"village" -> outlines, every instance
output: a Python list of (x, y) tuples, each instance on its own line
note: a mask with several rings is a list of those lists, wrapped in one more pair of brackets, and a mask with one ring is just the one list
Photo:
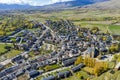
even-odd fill
[[(120, 49), (120, 42), (114, 38), (113, 34), (112, 36), (109, 30), (106, 30), (106, 32), (102, 32), (98, 27), (95, 27), (91, 29), (87, 28), (83, 28), (79, 26), (74, 25), (71, 21), (67, 20), (51, 21), (53, 20), (47, 20), (44, 24), (40, 22), (35, 24), (32, 28), (33, 29), (18, 29), (9, 35), (8, 36), (0, 37), (0, 41), (2, 45), (2, 43), (9, 44), (13, 44), (15, 50), (19, 50), (23, 51), (19, 54), (11, 58), (4, 60), (0, 62), (0, 80), (61, 80), (71, 77), (69, 76), (74, 76), (74, 73), (80, 72), (83, 67), (85, 72), (89, 73), (90, 78), (89, 79), (85, 77), (81, 77), (82, 80), (91, 80), (94, 76), (98, 76), (105, 72), (106, 72), (111, 69), (111, 72), (115, 72), (115, 70), (119, 70), (120, 68), (120, 63), (118, 59), (119, 59), (120, 53), (119, 55)], [(112, 67), (108, 66), (109, 62), (113, 62), (112, 61), (116, 64)], [(10, 64), (12, 65), (6, 68), (5, 67), (5, 66)], [(86, 70), (88, 69), (93, 69), (91, 72)], [(23, 79), (19, 78), (24, 75)], [(116, 54), (117, 55), (117, 59), (115, 59)]]

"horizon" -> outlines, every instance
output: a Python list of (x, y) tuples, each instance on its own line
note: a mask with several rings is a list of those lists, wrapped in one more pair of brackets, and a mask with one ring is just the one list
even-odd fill
[(42, 6), (51, 4), (59, 2), (71, 1), (73, 0), (43, 0), (45, 1), (41, 0), (0, 0), (0, 4), (9, 4), (7, 5), (13, 4), (24, 5), (28, 4), (26, 5), (37, 6)]

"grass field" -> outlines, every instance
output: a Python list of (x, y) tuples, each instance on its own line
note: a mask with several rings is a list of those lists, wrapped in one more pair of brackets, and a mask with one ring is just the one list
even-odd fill
[(117, 71), (113, 74), (111, 74), (108, 70), (108, 72), (102, 74), (101, 76), (97, 77), (96, 77), (90, 80), (120, 80), (120, 71)]
[(65, 79), (66, 80), (85, 80), (89, 77), (91, 76), (87, 75), (89, 74), (83, 71), (79, 71), (79, 72), (72, 74), (74, 75), (70, 77)]
[[(81, 26), (79, 27), (84, 27), (89, 28), (98, 27), (101, 31), (105, 32), (109, 29), (112, 34), (120, 34), (120, 25), (114, 25), (110, 23), (112, 22), (102, 21), (103, 22), (99, 21), (81, 21), (83, 22), (79, 21), (78, 22), (74, 22), (75, 24)], [(108, 27), (108, 28), (107, 29), (107, 27)]]
[(21, 54), (22, 51), (16, 50), (12, 50), (0, 56), (0, 61), (4, 61), (4, 60), (12, 58), (16, 56), (17, 55)]
[(81, 9), (67, 9), (69, 10), (64, 9), (66, 10), (56, 11), (41, 12), (39, 11), (32, 14), (26, 13), (28, 14), (24, 14), (25, 16), (26, 17), (31, 20), (37, 20), (43, 22), (45, 22), (46, 19), (58, 20), (61, 19), (68, 19), (74, 22), (76, 26), (77, 25), (81, 25), (83, 27), (88, 27), (90, 28), (95, 26), (99, 27), (102, 31), (106, 31), (107, 27), (109, 27), (110, 31), (114, 34), (120, 34), (120, 25), (114, 25), (113, 23), (115, 22), (120, 23), (120, 10), (97, 10)]
[(0, 54), (8, 50), (5, 49), (5, 46), (11, 46), (12, 48), (12, 44), (0, 44)]
[(5, 54), (4, 56), (7, 58), (12, 58), (19, 54), (21, 54), (22, 51), (16, 50), (11, 50), (11, 51)]
[(109, 28), (111, 31), (112, 32), (114, 33), (112, 34), (120, 34), (120, 25), (110, 25)]

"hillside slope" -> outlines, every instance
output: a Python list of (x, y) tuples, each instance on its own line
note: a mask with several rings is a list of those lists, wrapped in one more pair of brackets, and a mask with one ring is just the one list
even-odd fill
[(72, 1), (60, 2), (48, 5), (42, 7), (45, 8), (52, 8), (50, 9), (59, 8), (66, 8), (77, 7), (77, 6), (81, 7), (87, 5), (91, 4), (89, 5), (100, 2), (109, 1), (107, 0), (74, 0)]
[(34, 7), (29, 5), (25, 5), (13, 4), (0, 4), (0, 10), (9, 10), (13, 9), (11, 10), (20, 9), (29, 9)]
[(90, 5), (86, 6), (89, 8), (93, 8), (106, 9), (120, 9), (120, 1), (118, 0), (108, 0), (110, 1), (101, 2)]
[(8, 10), (13, 9), (44, 9), (42, 10), (47, 9), (58, 9), (69, 8), (79, 6), (81, 7), (87, 5), (96, 3), (100, 2), (109, 1), (107, 0), (73, 0), (73, 1), (59, 2), (52, 4), (41, 6), (32, 6), (24, 4), (23, 5), (15, 4), (0, 4), (0, 9), (4, 9), (2, 10), (6, 9), (10, 9)]

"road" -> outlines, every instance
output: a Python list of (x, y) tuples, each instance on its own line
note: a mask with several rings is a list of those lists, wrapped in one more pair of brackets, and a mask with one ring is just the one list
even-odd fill
[(22, 43), (23, 37), (21, 37), (21, 39), (19, 43), (19, 45)]
[(49, 27), (44, 24), (42, 25), (44, 26), (49, 30), (51, 31), (51, 35), (52, 35), (54, 39), (55, 37), (55, 32)]
[(40, 40), (42, 37), (43, 39), (43, 37), (48, 30), (47, 28), (38, 39)]
[[(41, 39), (42, 39), (45, 34), (46, 34), (48, 30), (50, 30), (52, 35), (53, 35), (53, 37), (55, 37), (54, 34), (54, 32), (48, 27), (44, 25), (46, 28), (43, 32), (42, 34), (35, 43)], [(11, 62), (13, 58), (9, 59), (8, 59), (4, 61), (0, 62), (0, 64), (5, 65), (9, 63), (11, 63)], [(62, 67), (64, 68), (57, 69), (50, 72), (44, 73), (43, 75), (49, 74), (49, 73), (62, 70), (67, 68), (69, 67)], [(21, 53), (21, 55), (25, 55), (29, 53), (32, 49), (33, 48), (29, 49), (29, 51)], [(13, 44), (11, 43), (0, 43), (3, 44)], [(23, 38), (21, 38), (21, 40), (19, 44), (21, 44)], [(15, 37), (16, 33), (14, 36), (10, 36), (13, 37)], [(17, 65), (19, 64), (14, 64), (14, 66)], [(21, 32), (20, 30), (19, 34)], [(32, 44), (32, 46), (33, 46), (33, 45)]]
[(21, 31), (11, 36), (8, 37), (15, 37), (19, 34), (25, 30), (21, 30)]
[(7, 44), (5, 45), (10, 44), (14, 44), (12, 43), (0, 43), (1, 44)]
[[(46, 28), (46, 30), (44, 30), (42, 34), (35, 43), (37, 43), (37, 41), (38, 41), (43, 38), (43, 37), (48, 30), (49, 30), (53, 33), (50, 33), (54, 36), (52, 37), (55, 37), (54, 33), (49, 27), (43, 24), (43, 26), (47, 27)], [(2, 62), (2, 64), (6, 65), (7, 63), (8, 65), (8, 61), (9, 63), (12, 59), (13, 58), (9, 59), (8, 59)], [(25, 52), (24, 52), (20, 55), (25, 55), (29, 53), (27, 52), (30, 52), (31, 49), (29, 49), (29, 51)], [(1, 44), (14, 44), (12, 43), (0, 43)], [(23, 38), (21, 38), (21, 40), (19, 44), (21, 44)], [(16, 34), (18, 34), (22, 32), (24, 30), (21, 30), (21, 31)], [(15, 33), (14, 37), (16, 35)]]

